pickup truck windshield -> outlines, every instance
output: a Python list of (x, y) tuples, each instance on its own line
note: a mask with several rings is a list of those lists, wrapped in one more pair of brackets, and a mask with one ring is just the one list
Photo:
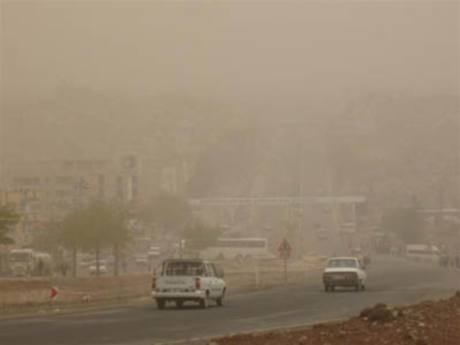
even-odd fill
[(171, 276), (194, 276), (198, 275), (198, 276), (202, 275), (205, 271), (203, 264), (198, 262), (170, 262), (165, 265), (164, 271), (164, 275)]
[(356, 260), (348, 259), (335, 259), (329, 261), (327, 266), (330, 267), (334, 268), (343, 267), (351, 267), (355, 268), (357, 267), (357, 263)]

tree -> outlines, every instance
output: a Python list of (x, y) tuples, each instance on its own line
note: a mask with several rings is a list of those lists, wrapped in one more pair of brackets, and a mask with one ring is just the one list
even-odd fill
[(81, 233), (84, 226), (83, 220), (84, 212), (80, 208), (69, 213), (64, 219), (61, 225), (60, 232), (60, 241), (64, 246), (72, 251), (72, 274), (75, 278), (77, 275), (77, 256), (78, 250), (82, 248), (82, 240)]
[(114, 274), (116, 277), (119, 273), (120, 252), (130, 239), (129, 232), (127, 225), (127, 211), (119, 205), (112, 205), (108, 210), (106, 214), (106, 218), (107, 226), (109, 230), (109, 241), (112, 248), (115, 261), (114, 270)]
[(13, 244), (14, 240), (8, 234), (12, 231), (14, 226), (19, 222), (20, 216), (16, 213), (12, 207), (8, 206), (0, 206), (0, 245), (4, 245)]
[(95, 253), (96, 269), (96, 274), (100, 275), (100, 255), (102, 250), (109, 247), (113, 249), (115, 260), (115, 265), (114, 274), (118, 274), (119, 250), (126, 244), (129, 239), (129, 232), (126, 224), (127, 214), (120, 206), (101, 201), (94, 201), (86, 207), (76, 210), (67, 215), (62, 225), (62, 243), (73, 251), (73, 258), (74, 276), (76, 271), (76, 262), (77, 250)]
[(215, 227), (211, 226), (205, 224), (200, 221), (195, 221), (188, 224), (185, 228), (183, 232), (183, 236), (187, 243), (187, 247), (194, 251), (198, 251), (210, 246), (216, 243), (222, 231), (219, 227)]
[(55, 221), (51, 221), (43, 224), (35, 229), (32, 236), (32, 245), (34, 249), (45, 252), (50, 253), (54, 257), (58, 256), (60, 247), (61, 224)]

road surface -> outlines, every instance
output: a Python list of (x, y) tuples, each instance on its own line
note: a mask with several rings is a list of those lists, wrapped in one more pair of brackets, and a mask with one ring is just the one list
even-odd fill
[(279, 287), (268, 290), (229, 296), (223, 308), (214, 307), (204, 310), (193, 308), (158, 311), (153, 303), (79, 313), (0, 320), (0, 344), (17, 345), (43, 344), (70, 345), (96, 345), (109, 344), (146, 345), (192, 338), (216, 336), (231, 333), (305, 324), (337, 319), (357, 314), (363, 308), (379, 302), (394, 304), (410, 304), (421, 300), (452, 295), (460, 286), (460, 271), (444, 270), (437, 267), (411, 263), (395, 258), (377, 258), (368, 270), (367, 292), (344, 291), (331, 293), (323, 293), (321, 282), (307, 279), (301, 284)]

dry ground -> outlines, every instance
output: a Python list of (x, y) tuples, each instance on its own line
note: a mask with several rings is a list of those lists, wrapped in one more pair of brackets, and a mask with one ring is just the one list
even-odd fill
[(391, 307), (381, 304), (362, 311), (360, 315), (347, 321), (328, 324), (320, 324), (304, 330), (281, 331), (250, 335), (240, 335), (219, 339), (213, 343), (221, 345), (370, 345), (460, 345), (460, 290), (456, 295), (448, 299), (437, 301), (424, 302), (414, 306), (404, 307)]

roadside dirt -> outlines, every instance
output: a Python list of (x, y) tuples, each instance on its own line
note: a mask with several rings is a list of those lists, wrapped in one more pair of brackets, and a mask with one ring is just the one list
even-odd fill
[(390, 307), (382, 304), (363, 310), (360, 315), (344, 322), (325, 324), (319, 324), (304, 330), (280, 331), (249, 335), (240, 335), (214, 340), (211, 344), (220, 345), (364, 345), (460, 345), (460, 290), (454, 297), (444, 300), (423, 302), (417, 305), (405, 307)]
[[(151, 291), (151, 274), (134, 274), (117, 277), (106, 276), (102, 277), (43, 279), (38, 278), (28, 279), (6, 279), (0, 280), (0, 317), (21, 314), (87, 307), (114, 305), (149, 298)], [(226, 267), (226, 274), (225, 278), (229, 291), (233, 293), (269, 288), (285, 283), (282, 265), (278, 262), (272, 262), (271, 265), (246, 266)], [(294, 262), (289, 265), (288, 280), (291, 283), (301, 282), (317, 272), (318, 262)], [(52, 301), (50, 297), (50, 289), (55, 286), (58, 290), (58, 297)]]

